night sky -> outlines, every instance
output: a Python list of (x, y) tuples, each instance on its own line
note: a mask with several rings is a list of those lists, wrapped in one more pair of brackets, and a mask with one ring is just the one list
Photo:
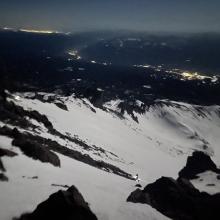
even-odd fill
[(46, 29), (62, 31), (74, 31), (104, 29), (111, 29), (115, 30), (120, 29), (150, 31), (195, 32), (220, 31), (220, 0), (0, 0), (0, 27), (6, 26), (16, 28), (41, 29)]

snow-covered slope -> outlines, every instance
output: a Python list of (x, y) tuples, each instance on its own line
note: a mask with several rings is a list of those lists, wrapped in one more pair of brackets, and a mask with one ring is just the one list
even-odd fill
[[(125, 113), (123, 118), (117, 115), (119, 99), (105, 104), (106, 110), (95, 107), (85, 99), (81, 100), (73, 97), (65, 97), (55, 96), (59, 100), (66, 104), (68, 111), (62, 109), (53, 103), (28, 98), (31, 94), (15, 94), (10, 100), (27, 110), (34, 110), (47, 116), (56, 130), (63, 134), (78, 138), (90, 146), (94, 146), (94, 150), (88, 151), (67, 139), (63, 139), (50, 133), (44, 125), (32, 119), (28, 119), (39, 128), (36, 130), (28, 129), (29, 133), (39, 135), (56, 141), (66, 147), (89, 155), (96, 160), (101, 160), (118, 167), (122, 170), (133, 175), (138, 173), (141, 179), (141, 184), (145, 185), (154, 181), (161, 176), (168, 176), (177, 178), (179, 170), (185, 165), (187, 156), (195, 150), (199, 150), (207, 152), (217, 164), (220, 164), (220, 149), (218, 145), (220, 141), (220, 106), (214, 106), (204, 107), (164, 100), (160, 100), (143, 114), (134, 113), (139, 122), (134, 121), (129, 114)], [(168, 219), (149, 206), (126, 203), (126, 199), (130, 192), (134, 190), (135, 182), (117, 175), (96, 168), (57, 153), (61, 162), (61, 169), (29, 158), (11, 144), (12, 139), (0, 135), (0, 144), (2, 148), (12, 149), (18, 153), (17, 157), (12, 158), (2, 157), (9, 181), (0, 183), (1, 204), (0, 209), (0, 219), (7, 220), (24, 212), (33, 210), (39, 202), (43, 201), (53, 192), (57, 191), (58, 187), (51, 186), (51, 184), (66, 185), (76, 185), (88, 202), (99, 220), (124, 219)], [(210, 179), (209, 174), (203, 174)], [(38, 179), (31, 179), (35, 175)], [(105, 149), (100, 152), (96, 149)], [(18, 127), (21, 132), (25, 130)], [(199, 185), (195, 181), (195, 186)]]

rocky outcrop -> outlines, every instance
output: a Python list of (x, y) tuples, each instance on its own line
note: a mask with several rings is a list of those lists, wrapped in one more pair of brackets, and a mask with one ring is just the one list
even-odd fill
[[(25, 154), (33, 159), (37, 159), (43, 162), (48, 162), (56, 166), (60, 166), (60, 162), (58, 156), (52, 152), (54, 151), (97, 168), (103, 170), (107, 172), (111, 172), (129, 179), (133, 179), (132, 175), (111, 164), (105, 162), (101, 160), (96, 160), (91, 157), (87, 154), (83, 154), (79, 151), (69, 149), (65, 146), (60, 145), (58, 142), (25, 132), (19, 132), (17, 128), (11, 129), (6, 126), (2, 126), (4, 127), (0, 127), (0, 134), (3, 135), (8, 136), (14, 139), (12, 143), (14, 146), (18, 146), (23, 152)], [(112, 153), (94, 145), (90, 146), (86, 142), (81, 140), (77, 137), (71, 137), (71, 135), (62, 134), (54, 128), (47, 116), (41, 114), (35, 110), (26, 110), (20, 106), (17, 106), (14, 102), (10, 102), (6, 100), (7, 101), (0, 106), (0, 121), (6, 122), (11, 125), (26, 129), (30, 129), (34, 132), (37, 127), (36, 125), (30, 122), (29, 118), (33, 119), (45, 125), (44, 126), (48, 129), (48, 133), (58, 137), (72, 142), (76, 144), (85, 150), (94, 152), (94, 154), (103, 154), (108, 158), (110, 153), (112, 155), (118, 159), (118, 156)], [(67, 110), (69, 110), (64, 106), (58, 106)]]
[(37, 207), (32, 213), (23, 215), (19, 218), (16, 220), (47, 220), (51, 219), (56, 220), (68, 220), (72, 219), (89, 220), (97, 220), (97, 218), (93, 212), (91, 210), (81, 194), (75, 186), (71, 186), (68, 190), (64, 191), (59, 191), (51, 195), (48, 199), (37, 206)]
[[(107, 172), (110, 172), (128, 179), (133, 179), (132, 175), (111, 164), (105, 162), (100, 160), (96, 160), (91, 157), (87, 154), (84, 154), (79, 151), (74, 150), (66, 147), (53, 140), (44, 138), (37, 135), (33, 135), (29, 133), (23, 133), (19, 132), (16, 128), (12, 129), (6, 126), (2, 126), (4, 127), (0, 127), (0, 134), (13, 138), (12, 144), (19, 147), (26, 155), (35, 159), (38, 159), (43, 162), (50, 162), (54, 165), (58, 166), (58, 161), (55, 157), (57, 155), (52, 152), (56, 152), (68, 157), (82, 162)], [(55, 156), (52, 156), (53, 153)], [(84, 142), (78, 142), (83, 143)]]
[(197, 219), (201, 220), (214, 219), (219, 219), (220, 217), (219, 207), (220, 201), (220, 193), (213, 196), (206, 193), (200, 193), (188, 180), (179, 178), (177, 181), (171, 178), (163, 177), (155, 182), (146, 186), (143, 190), (137, 189), (131, 193), (127, 200), (127, 201), (137, 203), (144, 203), (149, 205), (156, 209), (163, 214), (175, 220), (193, 220)]
[[(6, 149), (0, 148), (0, 170), (4, 172), (5, 170), (6, 172), (6, 170), (1, 159), (1, 157), (5, 156), (12, 157), (16, 156), (17, 154), (12, 151)], [(3, 177), (2, 175), (1, 177)]]
[(0, 169), (1, 171), (5, 171), (5, 168), (1, 159), (0, 157)]
[(13, 157), (17, 155), (17, 153), (13, 152), (13, 151), (1, 148), (0, 149), (0, 157), (6, 156), (11, 157)]
[(220, 194), (210, 195), (204, 192), (201, 192), (194, 187), (189, 181), (191, 178), (195, 178), (196, 175), (207, 170), (211, 170), (216, 172), (219, 171), (216, 166), (211, 159), (211, 158), (202, 152), (194, 152), (192, 156), (188, 158), (186, 166), (180, 173), (180, 177), (176, 180), (166, 177), (162, 177), (153, 183), (146, 186), (143, 190), (137, 189), (128, 196), (127, 201), (129, 202), (147, 204), (151, 206), (156, 209), (163, 214), (168, 217), (175, 220), (195, 220), (220, 219), (219, 205), (220, 203)]
[(196, 178), (197, 173), (198, 174), (209, 170), (217, 173), (220, 173), (220, 171), (215, 164), (208, 155), (203, 152), (197, 151), (196, 151), (192, 154), (193, 155), (188, 157), (186, 165), (179, 173), (179, 177), (183, 178), (192, 179)]
[(54, 104), (58, 107), (62, 109), (63, 110), (68, 111), (68, 109), (66, 105), (60, 102), (55, 102)]
[(24, 138), (23, 136), (19, 136), (21, 137), (15, 138), (12, 142), (12, 143), (14, 146), (18, 146), (24, 154), (34, 159), (39, 160), (42, 162), (46, 162), (50, 163), (55, 166), (60, 167), (60, 162), (59, 158), (55, 153), (51, 152), (48, 148), (43, 146), (36, 142), (30, 139)]
[(28, 121), (27, 118), (28, 117), (37, 121), (40, 123), (43, 123), (46, 128), (50, 129), (53, 127), (51, 122), (50, 122), (46, 116), (41, 114), (35, 110), (29, 110), (31, 111), (26, 110), (22, 107), (15, 104), (14, 102), (10, 101), (10, 102), (6, 100), (7, 101), (0, 101), (0, 120), (4, 122), (10, 123), (13, 125), (17, 126), (24, 128), (32, 127), (35, 128), (35, 126)]

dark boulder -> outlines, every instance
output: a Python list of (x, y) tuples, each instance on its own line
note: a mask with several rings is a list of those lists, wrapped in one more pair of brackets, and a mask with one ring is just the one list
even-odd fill
[(45, 146), (45, 147), (38, 143), (33, 140), (30, 140), (26, 138), (21, 136), (22, 137), (15, 138), (12, 142), (12, 143), (14, 146), (18, 146), (25, 155), (34, 159), (39, 160), (42, 162), (47, 162), (52, 164), (52, 165), (60, 167), (60, 162), (59, 158), (56, 154), (52, 152)]
[(220, 171), (215, 164), (208, 155), (203, 152), (202, 152), (197, 151), (192, 154), (193, 155), (188, 157), (186, 165), (179, 173), (179, 177), (183, 178), (192, 179), (197, 178), (196, 175), (198, 175), (198, 174), (209, 170), (218, 173), (220, 173)]
[(51, 219), (56, 220), (71, 220), (75, 219), (80, 220), (97, 220), (97, 218), (90, 209), (87, 202), (86, 202), (81, 194), (77, 189), (75, 186), (71, 186), (67, 191), (61, 191), (61, 190), (53, 194), (45, 201), (38, 205), (36, 209), (31, 213), (22, 215), (18, 220), (47, 220)]

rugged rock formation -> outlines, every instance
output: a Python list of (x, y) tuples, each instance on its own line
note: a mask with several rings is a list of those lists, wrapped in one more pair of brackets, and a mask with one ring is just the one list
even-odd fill
[(16, 138), (12, 141), (13, 146), (14, 145), (17, 146), (21, 149), (24, 154), (34, 159), (37, 159), (43, 162), (47, 162), (52, 164), (52, 165), (60, 167), (60, 162), (59, 158), (56, 154), (52, 152), (46, 147), (45, 147), (34, 141), (29, 139), (27, 139), (21, 136), (22, 137)]
[(175, 220), (193, 220), (197, 219), (201, 220), (214, 219), (219, 219), (220, 217), (219, 209), (220, 199), (220, 193), (213, 196), (206, 193), (200, 193), (188, 180), (179, 178), (177, 181), (171, 178), (162, 177), (155, 182), (146, 186), (143, 190), (137, 189), (128, 197), (127, 201), (137, 203), (145, 203), (151, 206), (159, 211), (165, 215)]
[[(3, 163), (1, 159), (1, 157), (5, 156), (12, 157), (16, 156), (17, 154), (12, 151), (5, 149), (0, 148), (0, 170), (4, 172), (5, 170), (6, 172), (6, 170)], [(5, 178), (4, 174), (1, 174), (0, 180), (1, 179), (3, 179), (1, 178), (5, 179), (4, 176)]]
[(97, 220), (97, 218), (90, 209), (87, 202), (86, 202), (81, 194), (77, 189), (75, 186), (71, 186), (67, 191), (61, 191), (61, 190), (51, 195), (48, 199), (37, 206), (37, 207), (32, 213), (23, 215), (19, 218), (16, 220), (47, 220), (51, 219), (56, 220), (68, 220), (72, 219), (89, 220)]
[(209, 170), (218, 173), (220, 173), (220, 171), (215, 164), (208, 155), (203, 152), (196, 151), (192, 154), (193, 155), (188, 157), (186, 165), (179, 173), (179, 177), (190, 179), (192, 179), (196, 178), (197, 173), (198, 174)]
[(0, 148), (0, 157), (6, 156), (11, 157), (13, 157), (17, 155), (18, 154), (14, 152), (6, 149)]
[(50, 122), (46, 116), (41, 114), (35, 110), (31, 110), (31, 111), (26, 110), (20, 106), (16, 105), (15, 103), (10, 101), (10, 102), (6, 100), (7, 101), (1, 101), (0, 99), (0, 119), (1, 121), (9, 123), (9, 122), (13, 125), (15, 125), (23, 128), (34, 127), (27, 119), (26, 117), (28, 117), (37, 121), (44, 124), (45, 127), (49, 129), (53, 127), (51, 122)]
[(199, 173), (209, 170), (219, 172), (216, 166), (212, 161), (211, 158), (202, 152), (195, 152), (192, 156), (188, 158), (186, 166), (180, 173), (180, 177), (176, 180), (166, 177), (162, 177), (155, 182), (146, 186), (144, 190), (138, 189), (131, 193), (127, 199), (128, 202), (148, 204), (163, 214), (175, 220), (195, 220), (220, 219), (219, 205), (220, 203), (220, 194), (210, 195), (206, 193), (202, 192), (202, 193), (198, 190), (190, 183), (189, 179), (194, 178)]
[[(19, 132), (17, 128), (11, 129), (6, 126), (2, 126), (4, 127), (0, 127), (0, 134), (3, 135), (8, 136), (14, 139), (12, 144), (19, 147), (26, 155), (35, 159), (38, 159), (43, 162), (49, 162), (56, 166), (59, 166), (58, 159), (55, 158), (57, 155), (52, 152), (52, 151), (56, 152), (73, 159), (80, 161), (89, 165), (103, 170), (107, 172), (111, 172), (115, 174), (129, 179), (133, 179), (132, 175), (111, 164), (105, 162), (100, 160), (96, 160), (86, 154), (82, 154), (81, 152), (71, 149), (66, 148), (66, 147), (61, 145), (57, 142), (53, 140), (44, 138), (37, 135), (33, 135), (29, 133), (23, 133)], [(79, 140), (79, 145), (82, 145), (86, 147), (90, 147)], [(55, 156), (52, 156), (53, 153)], [(98, 150), (102, 150), (101, 148)]]

